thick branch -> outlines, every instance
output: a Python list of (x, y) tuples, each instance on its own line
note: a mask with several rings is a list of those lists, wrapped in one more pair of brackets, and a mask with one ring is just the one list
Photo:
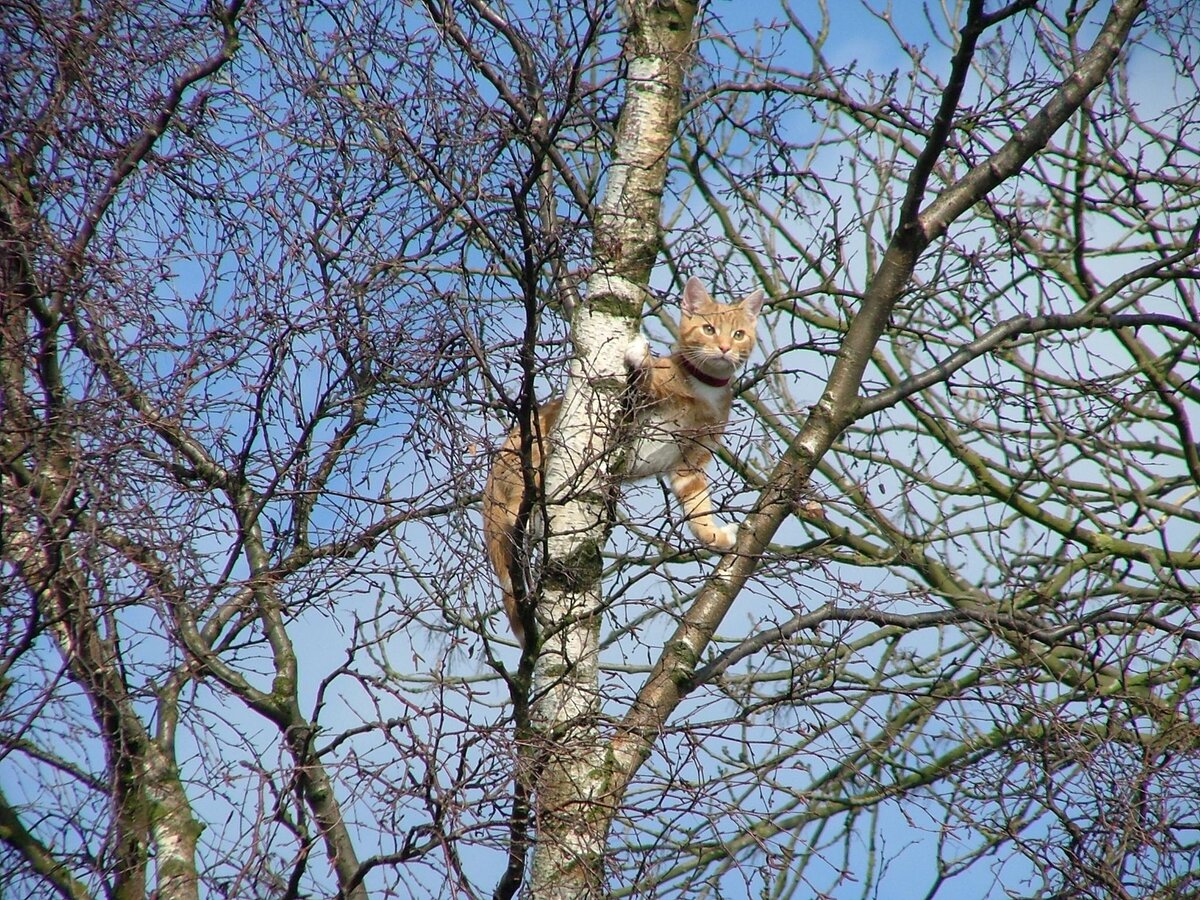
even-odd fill
[(22, 823), (17, 813), (8, 802), (6, 797), (0, 791), (0, 840), (7, 844), (53, 887), (56, 892), (66, 900), (90, 900), (92, 895), (85, 885), (71, 877), (67, 866), (55, 858), (54, 853), (29, 832)]
[(943, 234), (954, 221), (998, 185), (1019, 172), (1034, 154), (1044, 148), (1054, 134), (1082, 104), (1085, 98), (1108, 77), (1136, 19), (1145, 7), (1147, 0), (1116, 0), (1092, 47), (1082, 58), (1076, 68), (1046, 104), (989, 159), (973, 168), (957, 182), (943, 192), (920, 216), (924, 239), (928, 242)]
[(680, 624), (613, 742), (614, 756), (621, 778), (614, 778), (613, 794), (618, 797), (649, 751), (657, 733), (676, 708), (696, 666), (715, 629), (757, 567), (758, 558), (796, 502), (817, 463), (856, 414), (862, 378), (876, 344), (886, 328), (894, 304), (906, 288), (922, 251), (961, 215), (1005, 179), (1017, 173), (1104, 79), (1111, 69), (1145, 0), (1118, 0), (1093, 45), (1048, 103), (991, 158), (944, 191), (918, 218), (915, 228), (902, 225), (893, 237), (846, 336), (821, 399), (769, 479), (769, 485), (742, 526), (736, 549), (725, 557)]

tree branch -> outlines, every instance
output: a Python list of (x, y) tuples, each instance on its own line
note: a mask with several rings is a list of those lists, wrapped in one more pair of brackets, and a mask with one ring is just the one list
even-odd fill
[(676, 707), (715, 629), (755, 570), (761, 553), (795, 504), (817, 463), (857, 413), (860, 384), (873, 349), (887, 326), (891, 311), (909, 282), (920, 253), (958, 217), (1003, 180), (1014, 175), (1107, 76), (1138, 14), (1144, 9), (1144, 0), (1118, 0), (1092, 47), (1048, 103), (992, 157), (942, 193), (918, 219), (919, 228), (899, 227), (849, 327), (823, 394), (794, 441), (769, 478), (767, 487), (740, 529), (737, 548), (726, 555), (680, 623), (612, 742), (619, 775), (612, 788), (618, 797), (648, 754), (658, 733)]
[(85, 885), (71, 877), (68, 867), (56, 858), (52, 851), (27, 831), (17, 813), (0, 789), (0, 840), (12, 847), (37, 873), (43, 877), (64, 900), (91, 900), (92, 895)]

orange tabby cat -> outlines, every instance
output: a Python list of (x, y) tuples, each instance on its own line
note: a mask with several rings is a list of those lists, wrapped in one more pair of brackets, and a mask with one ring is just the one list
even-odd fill
[[(683, 293), (677, 347), (668, 358), (654, 358), (644, 337), (637, 336), (625, 351), (625, 363), (637, 393), (634, 452), (632, 462), (616, 475), (622, 482), (666, 473), (695, 537), (708, 548), (722, 552), (733, 548), (737, 527), (718, 525), (714, 519), (705, 470), (727, 423), (732, 399), (731, 380), (754, 348), (756, 324), (764, 296), (758, 289), (733, 306), (714, 302), (698, 279), (690, 278)], [(489, 559), (501, 586), (505, 609), (514, 633), (523, 647), (525, 638), (512, 583), (513, 543), (524, 491), (520, 460), (520, 433), (516, 429), (510, 433), (495, 459), (483, 496), (483, 525)], [(535, 488), (540, 489), (544, 444), (560, 413), (561, 401), (555, 399), (539, 409), (531, 455)]]

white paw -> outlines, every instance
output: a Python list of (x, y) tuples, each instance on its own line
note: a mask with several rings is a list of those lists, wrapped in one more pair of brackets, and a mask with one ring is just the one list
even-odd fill
[(728, 524), (715, 529), (714, 539), (709, 548), (718, 552), (726, 552), (732, 549), (736, 545), (737, 529), (737, 525)]
[(638, 335), (630, 342), (625, 351), (624, 358), (625, 365), (632, 370), (642, 370), (649, 366), (651, 359), (650, 345), (644, 336)]

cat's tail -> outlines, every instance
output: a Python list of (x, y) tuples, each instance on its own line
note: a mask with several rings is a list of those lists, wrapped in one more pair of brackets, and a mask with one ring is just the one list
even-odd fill
[[(483, 527), (488, 557), (501, 589), (503, 605), (513, 633), (522, 648), (526, 645), (526, 631), (514, 588), (514, 550), (517, 540), (518, 522), (525, 494), (525, 479), (523, 474), (520, 431), (515, 429), (509, 433), (494, 460), (483, 496)], [(562, 401), (554, 400), (541, 407), (535, 419), (535, 437), (530, 448), (530, 463), (533, 473), (532, 484), (536, 493), (541, 491), (545, 442), (559, 415)], [(526, 531), (534, 518), (534, 509), (526, 510)]]
[(522, 491), (521, 475), (515, 447), (511, 447), (511, 434), (497, 456), (488, 479), (483, 498), (483, 528), (486, 548), (491, 566), (501, 589), (503, 605), (513, 633), (521, 647), (525, 646), (525, 633), (512, 582), (513, 550), (516, 535), (517, 513), (520, 506)]

